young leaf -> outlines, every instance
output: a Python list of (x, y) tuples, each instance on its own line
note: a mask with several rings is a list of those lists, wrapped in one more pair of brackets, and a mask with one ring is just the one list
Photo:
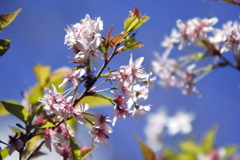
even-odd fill
[(139, 19), (136, 17), (131, 17), (127, 18), (124, 22), (124, 30), (125, 32), (129, 32), (133, 31), (132, 28), (138, 23)]
[(132, 31), (137, 29), (144, 23), (150, 19), (150, 17), (148, 16), (144, 16), (140, 19), (139, 19), (138, 23), (135, 25), (133, 25), (135, 26), (131, 28)]
[[(96, 107), (107, 106), (113, 105), (107, 100), (99, 97), (91, 96), (85, 96), (78, 104), (87, 103), (91, 108), (95, 107), (94, 108)], [(103, 95), (108, 98), (112, 98), (111, 97)]]
[(141, 18), (141, 14), (137, 6), (135, 4), (134, 9), (134, 14), (139, 20)]
[(238, 149), (237, 146), (233, 145), (229, 146), (227, 146), (224, 148), (225, 152), (224, 159), (227, 158), (232, 155), (236, 153)]
[(6, 110), (13, 115), (21, 120), (25, 123), (27, 123), (28, 118), (29, 114), (26, 108), (19, 104), (13, 103), (14, 102), (1, 101), (1, 102)]
[(98, 147), (99, 146), (94, 146), (94, 147), (81, 150), (81, 154), (80, 159), (82, 160), (88, 156), (92, 151)]
[(112, 37), (110, 41), (109, 48), (111, 48), (116, 45), (122, 42), (124, 38), (129, 34), (127, 33), (121, 33), (123, 34), (119, 34), (113, 37), (113, 39)]
[(94, 121), (95, 123), (94, 115), (89, 113), (84, 112), (83, 114), (82, 112), (82, 114), (87, 121), (87, 122), (89, 122), (84, 125), (89, 129), (92, 129), (93, 125)]
[(0, 56), (4, 55), (6, 51), (10, 48), (10, 39), (0, 39)]
[[(5, 109), (3, 104), (1, 102), (0, 104), (0, 116), (4, 116), (9, 114), (9, 112)], [(14, 104), (14, 101), (6, 101), (9, 102), (13, 102)]]
[(137, 41), (133, 38), (127, 38), (124, 44), (124, 50), (129, 50), (137, 48), (140, 48), (144, 46), (142, 45), (140, 45), (138, 41)]
[(18, 129), (20, 128), (17, 128), (9, 126), (9, 127), (13, 132), (18, 134), (18, 136), (20, 136), (21, 130)]
[(29, 93), (28, 101), (32, 104), (36, 104), (39, 103), (38, 100), (38, 98), (43, 96), (42, 90), (43, 88), (38, 84), (37, 84), (32, 88), (31, 89)]
[(79, 147), (74, 138), (70, 135), (69, 134), (70, 140), (70, 148), (71, 146), (72, 158), (71, 156), (72, 160), (81, 160), (81, 156), (80, 158), (81, 154), (81, 152)]
[(203, 153), (208, 153), (212, 150), (214, 146), (215, 138), (217, 130), (217, 127), (215, 126), (216, 127), (212, 127), (205, 135), (202, 141), (201, 147), (203, 151)]
[(0, 160), (2, 160), (6, 158), (9, 154), (8, 149), (8, 147), (5, 147), (4, 149), (0, 151)]
[(43, 87), (46, 83), (48, 77), (50, 73), (50, 66), (43, 66), (40, 64), (39, 64), (35, 67), (34, 68), (34, 72), (36, 76), (41, 87)]
[(162, 152), (164, 157), (165, 158), (171, 160), (172, 160), (176, 159), (176, 155), (178, 154), (174, 153), (176, 152), (169, 148), (163, 148)]
[(78, 122), (77, 121), (74, 117), (66, 121), (66, 125), (67, 123), (75, 132), (77, 130), (77, 126)]
[(182, 152), (186, 153), (198, 155), (196, 154), (201, 153), (202, 150), (201, 149), (192, 139), (187, 139), (189, 140), (184, 141), (179, 144), (179, 148), (183, 151)]
[(6, 14), (4, 14), (0, 15), (0, 31), (10, 24), (16, 17), (22, 9), (23, 8), (19, 8), (19, 9), (12, 13)]
[(156, 160), (156, 158), (154, 152), (146, 145), (142, 142), (141, 142), (140, 138), (136, 135), (136, 138), (138, 142), (141, 149), (142, 153), (144, 157), (144, 160)]
[(47, 123), (42, 126), (38, 128), (41, 128), (54, 127), (56, 126), (50, 122), (45, 122)]

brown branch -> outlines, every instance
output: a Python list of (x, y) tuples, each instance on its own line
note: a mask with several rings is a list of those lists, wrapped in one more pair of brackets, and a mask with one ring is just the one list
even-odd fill
[(108, 64), (111, 60), (117, 53), (117, 48), (121, 45), (119, 44), (117, 45), (116, 45), (110, 57), (104, 61), (103, 65), (95, 77), (91, 78), (91, 80), (89, 84), (88, 84), (83, 92), (74, 102), (73, 106), (76, 106), (80, 101), (82, 99), (88, 94), (88, 92), (91, 88), (96, 82), (97, 80), (100, 76), (104, 70), (107, 66)]

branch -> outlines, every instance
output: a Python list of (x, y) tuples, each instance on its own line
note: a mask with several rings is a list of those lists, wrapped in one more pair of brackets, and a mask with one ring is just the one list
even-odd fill
[(90, 83), (91, 84), (88, 84), (83, 92), (74, 102), (73, 106), (76, 106), (80, 101), (82, 99), (88, 94), (88, 92), (92, 86), (96, 83), (97, 80), (100, 76), (104, 70), (107, 66), (108, 64), (111, 60), (117, 53), (116, 50), (117, 52), (117, 48), (121, 45), (119, 44), (117, 45), (116, 45), (111, 55), (108, 59), (105, 60), (103, 65), (97, 74)]

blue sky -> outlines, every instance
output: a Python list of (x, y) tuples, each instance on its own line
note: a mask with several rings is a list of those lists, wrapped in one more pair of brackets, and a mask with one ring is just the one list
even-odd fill
[[(196, 17), (203, 18), (210, 15), (218, 17), (220, 21), (214, 26), (221, 28), (222, 24), (230, 20), (235, 21), (239, 21), (240, 12), (239, 7), (221, 2), (194, 0), (164, 0), (166, 1), (140, 0), (117, 1), (109, 0), (96, 1), (90, 0), (68, 0), (32, 1), (2, 0), (0, 4), (0, 13), (10, 13), (21, 7), (22, 10), (14, 22), (7, 27), (0, 33), (1, 39), (7, 38), (11, 38), (11, 47), (4, 56), (0, 57), (0, 100), (15, 99), (19, 101), (22, 99), (20, 93), (28, 86), (32, 86), (37, 82), (32, 69), (39, 63), (46, 65), (51, 65), (53, 70), (63, 66), (74, 67), (69, 61), (68, 57), (73, 56), (71, 50), (68, 50), (68, 46), (63, 45), (65, 33), (64, 29), (68, 25), (76, 23), (88, 14), (93, 18), (100, 16), (104, 24), (104, 30), (100, 33), (105, 37), (112, 24), (114, 27), (113, 34), (119, 34), (123, 29), (123, 22), (128, 15), (128, 10), (133, 10), (133, 6), (137, 5), (142, 14), (150, 15), (150, 20), (140, 28), (137, 35), (137, 39), (144, 44), (143, 48), (125, 52), (111, 63), (111, 68), (118, 68), (122, 65), (127, 65), (131, 52), (135, 60), (143, 55), (145, 57), (143, 65), (146, 69), (150, 68), (152, 59), (154, 61), (153, 51), (163, 52), (164, 48), (160, 47), (160, 43), (163, 39), (165, 35), (169, 35), (172, 28), (176, 28), (176, 20), (181, 19), (184, 21)], [(196, 118), (193, 123), (194, 128), (193, 133), (199, 139), (204, 132), (215, 124), (219, 124), (219, 130), (217, 136), (217, 145), (240, 144), (240, 121), (239, 117), (240, 111), (240, 105), (239, 101), (240, 93), (240, 73), (227, 66), (226, 68), (217, 70), (207, 76), (196, 85), (202, 94), (202, 98), (197, 98), (194, 94), (187, 96), (183, 96), (179, 90), (174, 88), (166, 90), (158, 86), (150, 93), (150, 98), (143, 104), (153, 104), (151, 113), (155, 111), (161, 106), (165, 106), (171, 116), (179, 109), (196, 113)], [(144, 141), (143, 127), (147, 124), (145, 118), (138, 120), (134, 120), (130, 118), (118, 122), (112, 134), (110, 134), (110, 145), (107, 147), (100, 145), (95, 157), (102, 153), (109, 156), (107, 159), (111, 159), (118, 160), (123, 159), (128, 160), (137, 159), (141, 159), (141, 155), (140, 150), (134, 137), (134, 133), (138, 133)], [(173, 143), (184, 136), (174, 136), (165, 140), (169, 143)], [(111, 108), (96, 109), (96, 111), (111, 115)], [(83, 136), (79, 135), (79, 141), (86, 141), (81, 139), (90, 139), (86, 133), (80, 129)], [(185, 53), (177, 51), (170, 54), (173, 58)], [(10, 120), (13, 122), (12, 117), (8, 116), (1, 119)], [(5, 125), (3, 120), (1, 120), (0, 125)], [(226, 56), (231, 59), (231, 55)]]

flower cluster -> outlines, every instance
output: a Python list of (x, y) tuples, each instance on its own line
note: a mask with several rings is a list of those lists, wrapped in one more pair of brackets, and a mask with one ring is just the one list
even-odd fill
[(44, 104), (44, 108), (49, 115), (54, 114), (52, 115), (57, 115), (61, 117), (66, 121), (69, 115), (73, 115), (81, 124), (86, 123), (86, 121), (83, 116), (82, 113), (86, 111), (89, 108), (87, 104), (81, 104), (77, 106), (73, 107), (74, 97), (75, 96), (69, 96), (68, 98), (64, 98), (62, 94), (57, 92), (56, 88), (53, 84), (52, 86), (52, 89), (44, 88), (45, 91), (44, 98), (39, 98), (39, 102), (41, 102)]
[(193, 92), (195, 92), (199, 97), (201, 96), (195, 85), (194, 79), (197, 75), (197, 73), (194, 73), (193, 70), (195, 66), (195, 64), (190, 65), (184, 70), (180, 70), (182, 69), (182, 65), (177, 61), (173, 59), (169, 59), (166, 55), (160, 56), (156, 53), (155, 52), (156, 60), (154, 61), (152, 61), (153, 70), (156, 75), (158, 75), (161, 80), (160, 82), (159, 80), (159, 84), (164, 87), (169, 87), (169, 86), (173, 87), (177, 87), (181, 89), (183, 94), (189, 94)]
[(107, 146), (108, 144), (108, 140), (109, 138), (107, 134), (110, 133), (112, 133), (112, 128), (107, 124), (111, 122), (111, 120), (109, 120), (109, 117), (101, 115), (102, 114), (96, 113), (94, 117), (95, 121), (95, 123), (91, 131), (88, 132), (91, 134), (92, 140), (92, 146), (94, 146), (96, 142), (100, 142), (104, 145)]
[(59, 154), (65, 159), (70, 159), (71, 155), (70, 139), (69, 135), (74, 136), (73, 133), (74, 133), (70, 126), (63, 124), (61, 124), (53, 130), (49, 128), (46, 128), (44, 132), (45, 146), (51, 151), (52, 142), (54, 142), (53, 145), (55, 149), (55, 151)]
[(85, 17), (85, 19), (81, 20), (81, 23), (77, 23), (68, 27), (66, 30), (67, 33), (65, 37), (65, 41), (64, 44), (68, 44), (67, 45), (72, 47), (73, 50), (76, 55), (74, 59), (77, 60), (80, 64), (84, 64), (90, 58), (97, 69), (98, 65), (97, 57), (101, 57), (101, 51), (97, 50), (102, 40), (101, 34), (99, 32), (104, 29), (103, 28), (103, 23), (100, 17), (94, 20), (92, 20), (88, 14)]
[[(131, 114), (136, 119), (143, 116), (146, 111), (150, 111), (150, 105), (144, 106), (138, 104), (140, 100), (146, 100), (148, 97), (149, 89), (154, 87), (153, 83), (156, 78), (151, 78), (152, 72), (146, 73), (141, 66), (144, 59), (143, 57), (139, 58), (134, 62), (131, 54), (129, 65), (121, 66), (119, 70), (103, 73), (111, 60), (118, 54), (124, 51), (142, 47), (135, 38), (136, 33), (132, 33), (148, 20), (149, 16), (142, 16), (136, 5), (134, 10), (124, 23), (124, 31), (111, 38), (113, 27), (109, 31), (106, 38), (99, 33), (103, 28), (103, 23), (100, 17), (93, 20), (88, 14), (80, 22), (67, 27), (64, 44), (69, 45), (75, 55), (72, 59), (76, 65), (73, 69), (63, 73), (63, 71), (59, 74), (46, 74), (42, 75), (42, 71), (47, 73), (51, 68), (38, 65), (35, 69), (40, 72), (35, 72), (37, 77), (43, 77), (36, 86), (31, 89), (26, 96), (27, 105), (29, 105), (29, 111), (22, 106), (23, 110), (21, 115), (15, 115), (26, 124), (25, 128), (20, 125), (18, 127), (25, 130), (27, 134), (10, 136), (9, 149), (10, 154), (16, 149), (23, 158), (25, 153), (24, 149), (28, 141), (38, 135), (43, 135), (43, 140), (37, 148), (25, 152), (31, 152), (27, 159), (33, 158), (34, 154), (38, 152), (43, 144), (51, 151), (53, 146), (57, 153), (61, 155), (64, 159), (84, 159), (94, 149), (97, 142), (101, 143), (107, 147), (109, 138), (108, 134), (113, 132), (109, 124), (115, 125), (117, 119), (122, 119), (127, 117)], [(80, 124), (91, 125), (89, 133), (92, 140), (92, 147), (84, 150), (79, 147), (74, 137), (74, 131), (67, 125), (70, 120), (74, 124), (77, 120)], [(113, 105), (113, 120), (99, 113), (92, 114), (88, 113), (91, 103), (85, 100), (90, 97), (90, 101), (94, 101), (96, 97), (103, 99)], [(118, 81), (117, 86), (112, 87), (104, 90), (96, 90), (96, 88), (108, 81)], [(98, 68), (98, 57), (102, 58), (104, 54), (104, 59), (102, 62), (102, 67), (96, 72)], [(109, 97), (99, 92), (110, 91), (114, 93), (114, 97)], [(65, 91), (64, 90), (68, 84), (73, 86)], [(66, 73), (61, 84), (59, 82), (64, 73)], [(104, 79), (102, 83), (97, 84), (98, 79)], [(44, 95), (40, 98), (34, 95), (40, 95), (44, 91)], [(78, 94), (79, 88), (83, 89), (82, 93)], [(130, 108), (134, 103), (134, 109)], [(137, 82), (144, 84), (140, 86)], [(55, 85), (60, 87), (56, 89)], [(33, 100), (29, 98), (34, 96)], [(11, 106), (13, 104), (5, 103)]]
[(155, 151), (159, 151), (162, 147), (161, 139), (163, 135), (163, 131), (166, 126), (167, 126), (169, 135), (175, 135), (178, 133), (187, 134), (191, 132), (192, 130), (191, 122), (194, 120), (195, 116), (191, 113), (186, 113), (182, 111), (177, 112), (173, 117), (167, 116), (167, 112), (163, 109), (161, 109), (155, 113), (151, 113), (147, 118), (147, 124), (145, 127), (145, 133), (147, 140), (147, 144)]
[[(166, 49), (162, 56), (155, 54), (157, 60), (152, 62), (154, 72), (158, 75), (161, 80), (160, 84), (164, 86), (172, 86), (180, 88), (184, 94), (189, 94), (195, 92), (199, 97), (201, 96), (195, 85), (197, 82), (215, 68), (222, 67), (229, 65), (235, 69), (240, 70), (240, 24), (230, 21), (223, 25), (222, 29), (215, 28), (212, 26), (218, 22), (218, 18), (215, 17), (211, 18), (194, 18), (189, 20), (185, 22), (179, 19), (176, 23), (178, 28), (178, 31), (175, 29), (172, 30), (171, 36), (166, 36), (164, 41), (160, 44)], [(171, 51), (177, 44), (179, 44), (178, 49), (183, 50), (187, 45), (195, 44), (205, 48), (205, 52), (193, 52), (176, 60), (168, 58)], [(200, 69), (196, 69), (195, 70), (196, 66), (195, 62), (201, 60), (208, 56), (213, 56), (214, 58), (213, 64), (203, 67)], [(222, 54), (230, 50), (234, 53), (234, 57), (235, 63), (228, 61)], [(192, 65), (188, 63), (193, 62)], [(219, 61), (220, 58), (223, 61)]]
[[(113, 112), (115, 116), (113, 120), (113, 125), (115, 124), (117, 119), (122, 119), (127, 117), (132, 113), (133, 117), (136, 119), (140, 117), (145, 114), (145, 111), (149, 111), (150, 109), (150, 105), (144, 106), (138, 105), (137, 102), (139, 100), (145, 100), (148, 98), (149, 88), (153, 87), (153, 82), (154, 82), (156, 78), (155, 77), (151, 78), (150, 79), (151, 71), (150, 73), (146, 73), (143, 69), (141, 65), (144, 59), (144, 57), (142, 57), (138, 58), (135, 62), (132, 60), (132, 53), (129, 61), (129, 65), (123, 66), (122, 65), (118, 71), (114, 71), (109, 74), (109, 79), (113, 81), (117, 81), (117, 88), (120, 93), (121, 91), (121, 95), (120, 95), (115, 91), (113, 91), (114, 95), (114, 101), (115, 105), (113, 111)], [(136, 84), (136, 82), (141, 82), (146, 84), (142, 86), (138, 84)], [(134, 109), (133, 111), (129, 110), (134, 103)]]

